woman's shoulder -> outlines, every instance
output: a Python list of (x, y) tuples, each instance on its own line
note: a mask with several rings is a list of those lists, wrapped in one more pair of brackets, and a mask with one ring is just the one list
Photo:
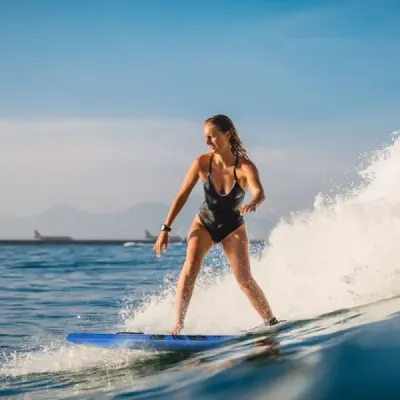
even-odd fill
[(238, 167), (245, 175), (257, 173), (257, 168), (254, 162), (251, 160), (245, 157), (241, 156), (239, 156), (238, 165)]
[(238, 166), (243, 168), (245, 169), (254, 168), (255, 166), (254, 162), (250, 160), (251, 159), (245, 157), (241, 155), (239, 155), (238, 158)]
[(195, 161), (200, 169), (208, 168), (211, 156), (211, 153), (205, 153), (196, 157)]

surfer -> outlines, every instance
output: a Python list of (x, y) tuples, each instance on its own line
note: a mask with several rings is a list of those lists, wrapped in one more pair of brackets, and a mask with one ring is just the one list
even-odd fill
[[(239, 286), (248, 298), (251, 304), (266, 324), (273, 325), (279, 322), (274, 316), (263, 292), (253, 277), (250, 270), (249, 242), (243, 216), (256, 210), (265, 200), (264, 192), (256, 166), (250, 159), (246, 150), (231, 119), (224, 115), (215, 115), (204, 122), (205, 143), (210, 147), (210, 152), (199, 156), (193, 161), (186, 175), (179, 192), (173, 201), (164, 224), (154, 246), (158, 258), (168, 248), (169, 236), (173, 222), (185, 204), (192, 190), (200, 177), (204, 186), (205, 199), (193, 221), (187, 239), (187, 253), (177, 286), (176, 324), (172, 334), (179, 334), (184, 326), (184, 321), (196, 280), (204, 258), (214, 244), (220, 243), (229, 262)], [(248, 204), (242, 205), (248, 187), (254, 196)]]

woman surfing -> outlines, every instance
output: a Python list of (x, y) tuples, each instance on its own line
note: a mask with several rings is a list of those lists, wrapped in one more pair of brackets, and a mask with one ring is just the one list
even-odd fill
[[(205, 199), (193, 221), (187, 239), (187, 253), (177, 286), (176, 323), (171, 334), (179, 334), (184, 326), (184, 321), (196, 280), (205, 257), (213, 245), (220, 243), (231, 267), (240, 288), (248, 298), (251, 304), (266, 324), (273, 325), (279, 322), (274, 316), (263, 292), (251, 274), (250, 267), (249, 242), (243, 215), (255, 211), (265, 200), (264, 192), (256, 166), (251, 160), (239, 137), (238, 133), (231, 119), (223, 115), (215, 115), (204, 122), (205, 143), (210, 147), (210, 152), (199, 156), (193, 161), (186, 175), (180, 190), (173, 201), (164, 224), (154, 246), (157, 256), (161, 257), (161, 252), (167, 250), (171, 226), (186, 202), (191, 192), (200, 178), (204, 186)], [(245, 195), (245, 191), (249, 188), (254, 196), (248, 204), (242, 205)]]

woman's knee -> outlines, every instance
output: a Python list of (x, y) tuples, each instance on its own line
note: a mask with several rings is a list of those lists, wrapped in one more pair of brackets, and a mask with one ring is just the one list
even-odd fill
[(196, 278), (200, 271), (201, 267), (201, 260), (196, 259), (192, 258), (187, 258), (184, 264), (184, 270), (187, 276), (189, 277)]
[(245, 292), (251, 291), (255, 285), (255, 283), (254, 278), (250, 275), (243, 275), (245, 276), (241, 276), (237, 277), (237, 282), (241, 290)]

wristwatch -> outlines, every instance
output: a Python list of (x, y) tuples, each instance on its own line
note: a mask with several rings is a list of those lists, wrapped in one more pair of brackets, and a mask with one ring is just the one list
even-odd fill
[(161, 231), (165, 231), (170, 232), (171, 230), (172, 229), (168, 226), (164, 224), (162, 224), (161, 227)]

